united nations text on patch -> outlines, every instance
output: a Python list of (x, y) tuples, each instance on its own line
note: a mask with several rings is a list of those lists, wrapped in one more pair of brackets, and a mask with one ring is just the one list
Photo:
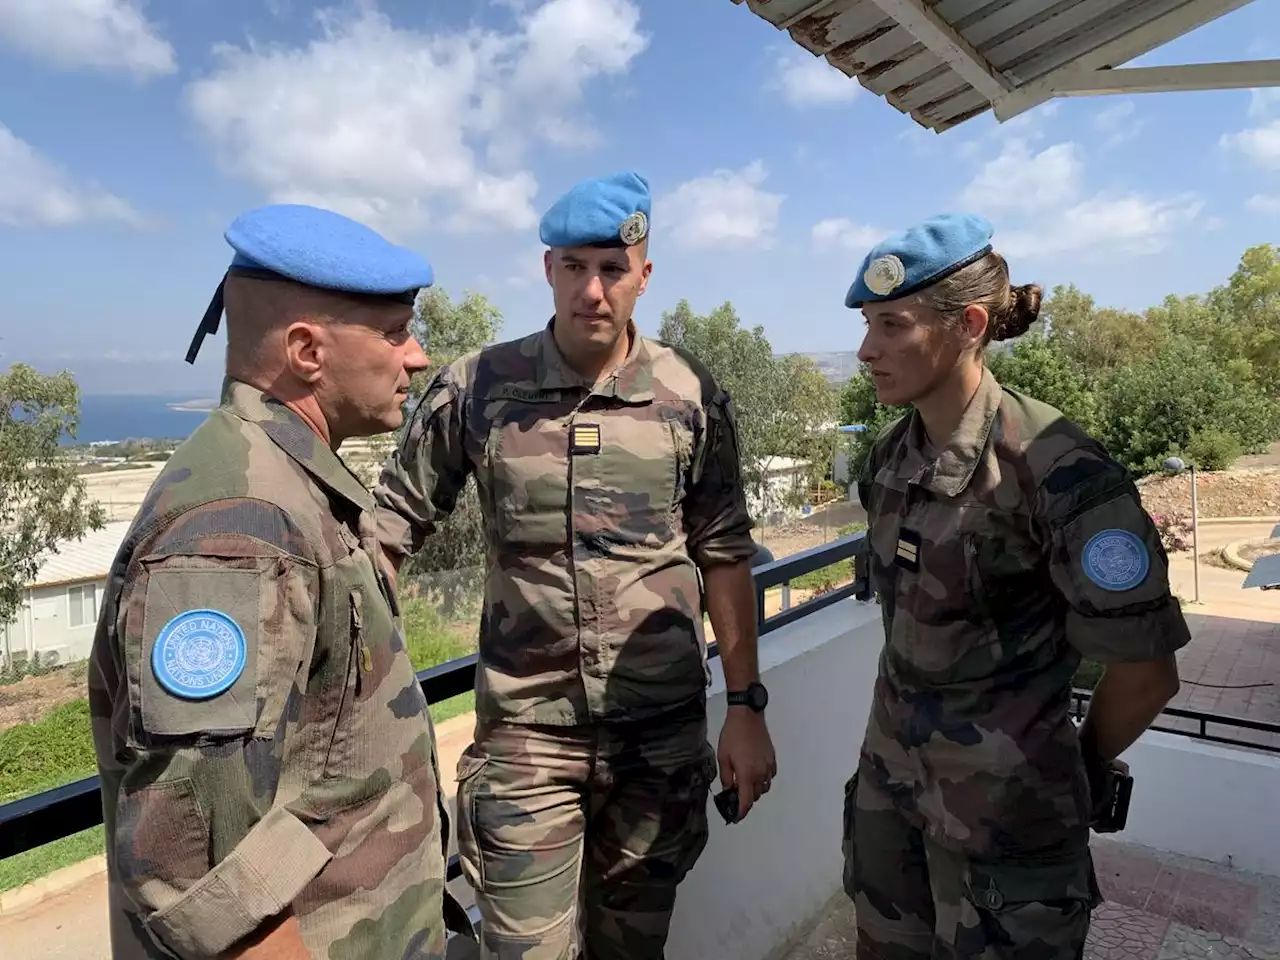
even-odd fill
[(152, 664), (156, 679), (165, 690), (183, 699), (206, 699), (219, 695), (231, 687), (244, 669), (247, 658), (247, 648), (244, 633), (234, 619), (218, 610), (186, 610), (173, 618), (162, 628), (153, 649)]

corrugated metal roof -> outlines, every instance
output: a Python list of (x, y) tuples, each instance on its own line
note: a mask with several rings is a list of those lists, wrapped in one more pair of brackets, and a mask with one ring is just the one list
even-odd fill
[[(1054, 70), (1079, 64), (1086, 69), (1104, 69), (1120, 65), (1248, 2), (1225, 0), (923, 0), (897, 0), (880, 4), (871, 0), (746, 0), (746, 5), (755, 15), (788, 32), (794, 42), (826, 61), (926, 127), (941, 132), (992, 109), (993, 101), (1046, 79)], [(958, 73), (954, 55), (949, 62), (885, 10), (904, 10), (903, 20), (932, 21), (979, 56)], [(939, 29), (931, 30), (937, 50)]]
[(108, 574), (113, 560), (129, 529), (132, 521), (117, 521), (106, 524), (102, 530), (88, 532), (81, 540), (60, 543), (58, 553), (47, 553), (41, 563), (35, 578), (29, 586), (47, 586), (65, 583), (72, 583), (102, 578)]

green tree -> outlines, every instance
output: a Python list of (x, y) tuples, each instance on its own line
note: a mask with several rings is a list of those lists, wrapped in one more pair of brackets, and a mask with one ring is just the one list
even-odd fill
[[(486, 537), (474, 478), (469, 476), (453, 511), (426, 540), (421, 551), (404, 564), (397, 581), (405, 595), (420, 595), (435, 604), (446, 618), (473, 612), (482, 595), (486, 554)], [(432, 287), (422, 292), (416, 301), (412, 330), (428, 355), (431, 366), (415, 378), (406, 411), (412, 413), (431, 378), (441, 369), (467, 354), (495, 341), (504, 322), (501, 312), (480, 293), (468, 292), (456, 303), (442, 287)], [(398, 444), (408, 426), (409, 417), (393, 437)]]
[(0, 377), (0, 625), (14, 620), (26, 585), (35, 577), (42, 553), (56, 550), (61, 542), (80, 539), (87, 531), (103, 529), (106, 514), (101, 505), (89, 498), (84, 480), (77, 475), (75, 465), (59, 447), (59, 438), (64, 434), (74, 437), (79, 421), (79, 390), (70, 372), (46, 377), (25, 364), (16, 364)]
[(1019, 338), (1008, 351), (989, 351), (986, 361), (992, 373), (1003, 386), (1022, 392), (1056, 408), (1092, 435), (1101, 427), (1099, 399), (1097, 385), (1089, 375), (1065, 353), (1060, 342), (1037, 331)]
[(1110, 308), (1098, 308), (1091, 297), (1083, 293), (1073, 285), (1056, 287), (1043, 305), (1042, 314), (1050, 335), (1064, 355), (1083, 369), (1098, 372), (1112, 369), (1136, 358), (1154, 356), (1161, 348), (1164, 330), (1143, 315)]
[(910, 405), (889, 406), (877, 400), (874, 383), (867, 366), (863, 363), (855, 375), (848, 380), (842, 389), (839, 400), (840, 420), (841, 424), (863, 424), (866, 428), (865, 432), (853, 435), (847, 442), (850, 477), (856, 481), (870, 452), (875, 439), (890, 422), (910, 412)]
[(1240, 361), (1235, 374), (1251, 376), (1269, 397), (1280, 396), (1280, 250), (1265, 243), (1245, 250), (1237, 269), (1225, 285), (1214, 290), (1207, 299), (1213, 321), (1214, 351), (1225, 359)]
[(682, 299), (673, 311), (664, 311), (658, 339), (687, 350), (708, 368), (719, 384), (732, 397), (738, 416), (743, 475), (747, 488), (760, 496), (767, 467), (766, 457), (777, 454), (769, 429), (770, 413), (784, 398), (772, 349), (760, 326), (748, 330), (741, 327), (739, 318), (731, 303), (726, 302), (705, 316), (695, 315), (687, 300)]
[(1230, 463), (1233, 445), (1223, 437), (1232, 438), (1239, 450), (1258, 450), (1274, 439), (1280, 427), (1280, 412), (1274, 399), (1265, 395), (1256, 382), (1233, 375), (1232, 361), (1210, 354), (1188, 337), (1173, 337), (1155, 357), (1136, 360), (1117, 369), (1104, 381), (1100, 401), (1104, 414), (1100, 437), (1113, 455), (1136, 473), (1143, 474), (1158, 470), (1166, 457), (1172, 454), (1211, 453), (1214, 463), (1200, 463), (1207, 468), (1220, 468)]

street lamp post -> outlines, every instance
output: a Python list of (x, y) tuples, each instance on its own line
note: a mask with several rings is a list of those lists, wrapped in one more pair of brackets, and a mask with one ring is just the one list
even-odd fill
[(1198, 547), (1198, 505), (1196, 469), (1194, 464), (1187, 465), (1181, 458), (1175, 456), (1165, 460), (1164, 465), (1167, 471), (1174, 474), (1180, 473), (1188, 468), (1190, 473), (1192, 528), (1193, 577), (1194, 589), (1194, 602), (1200, 604), (1199, 586)]

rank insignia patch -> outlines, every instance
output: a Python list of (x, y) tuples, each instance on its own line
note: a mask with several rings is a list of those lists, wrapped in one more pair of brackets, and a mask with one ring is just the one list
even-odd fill
[(921, 536), (916, 532), (905, 527), (900, 530), (899, 538), (896, 549), (895, 562), (898, 566), (911, 572), (919, 572), (919, 557), (921, 542)]
[(570, 440), (571, 444), (571, 451), (572, 455), (585, 454), (596, 454), (600, 452), (601, 446), (601, 430), (599, 424), (574, 424), (571, 428)]

